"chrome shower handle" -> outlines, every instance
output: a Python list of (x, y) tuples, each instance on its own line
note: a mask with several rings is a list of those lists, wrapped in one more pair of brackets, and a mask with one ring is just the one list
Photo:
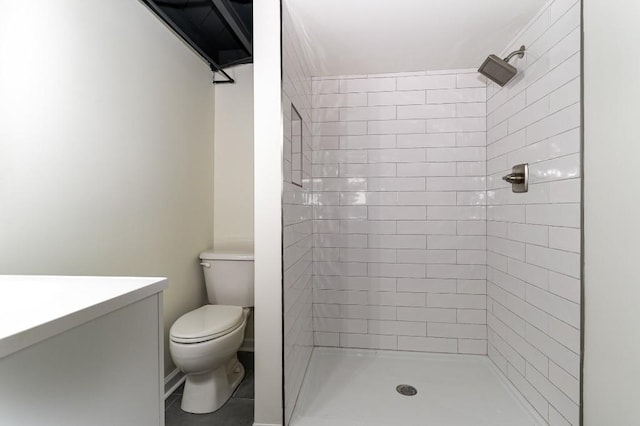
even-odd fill
[(511, 184), (519, 184), (524, 182), (525, 178), (525, 177), (524, 173), (510, 173), (510, 174), (503, 176), (502, 179), (507, 182)]

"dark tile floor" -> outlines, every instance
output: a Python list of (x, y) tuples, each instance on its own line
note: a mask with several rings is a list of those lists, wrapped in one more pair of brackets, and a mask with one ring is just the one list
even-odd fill
[(207, 414), (193, 414), (182, 411), (180, 407), (183, 386), (179, 387), (176, 391), (165, 400), (165, 426), (198, 426), (202, 425), (221, 426), (252, 426), (254, 417), (254, 362), (253, 353), (245, 352), (238, 352), (238, 358), (245, 368), (245, 377), (244, 379), (226, 404), (216, 412)]

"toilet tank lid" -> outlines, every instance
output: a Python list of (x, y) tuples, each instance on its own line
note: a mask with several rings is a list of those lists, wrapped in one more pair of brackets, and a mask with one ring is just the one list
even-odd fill
[(202, 260), (254, 260), (254, 253), (249, 251), (235, 251), (231, 250), (219, 251), (208, 250), (201, 253), (199, 258)]

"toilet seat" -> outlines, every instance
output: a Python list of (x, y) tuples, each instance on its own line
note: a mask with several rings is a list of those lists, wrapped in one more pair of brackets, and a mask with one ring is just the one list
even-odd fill
[(170, 330), (170, 339), (175, 342), (180, 343), (199, 343), (218, 338), (228, 334), (242, 325), (243, 321), (243, 308), (238, 306), (218, 305), (205, 305), (180, 317), (172, 326)]

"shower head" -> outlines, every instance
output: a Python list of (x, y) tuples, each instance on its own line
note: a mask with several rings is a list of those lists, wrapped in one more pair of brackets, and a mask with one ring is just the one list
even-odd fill
[(517, 69), (508, 63), (511, 58), (516, 55), (522, 58), (525, 52), (525, 47), (524, 45), (519, 49), (509, 54), (506, 58), (502, 59), (495, 55), (491, 54), (487, 58), (477, 71), (487, 77), (502, 87), (513, 78), (517, 73)]

